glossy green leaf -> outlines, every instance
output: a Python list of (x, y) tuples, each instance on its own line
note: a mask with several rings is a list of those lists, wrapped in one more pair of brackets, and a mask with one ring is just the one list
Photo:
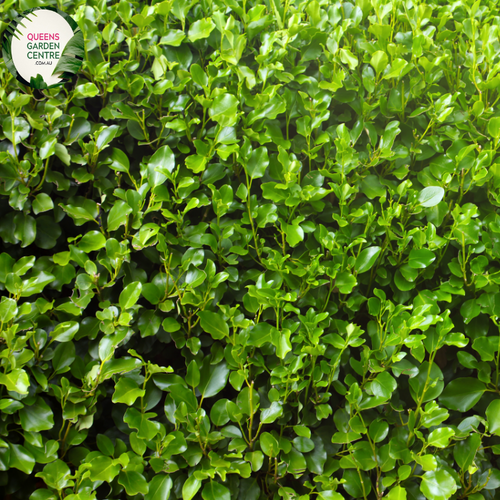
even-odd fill
[(498, 117), (493, 117), (489, 120), (488, 125), (488, 133), (497, 140), (500, 136), (500, 118)]
[(108, 217), (108, 231), (115, 231), (119, 226), (127, 224), (128, 219), (127, 216), (133, 211), (131, 207), (126, 203), (120, 200), (118, 200), (114, 205), (110, 211)]
[(430, 433), (427, 440), (428, 444), (440, 448), (446, 448), (449, 444), (450, 439), (455, 435), (455, 431), (451, 428), (447, 427), (442, 427), (437, 429), (436, 429)]
[(218, 399), (214, 404), (211, 409), (210, 414), (210, 418), (214, 425), (219, 426), (225, 425), (229, 421), (229, 417), (227, 409), (227, 405), (228, 399)]
[(371, 58), (370, 63), (378, 74), (382, 72), (386, 67), (389, 59), (386, 53), (382, 51), (375, 51), (377, 52), (373, 53)]
[(139, 438), (150, 440), (158, 433), (159, 429), (159, 423), (149, 419), (155, 414), (151, 413), (141, 413), (137, 410), (131, 406), (126, 412), (123, 419), (130, 427), (137, 430), (139, 432), (137, 434)]
[(143, 475), (136, 471), (122, 470), (119, 475), (118, 479), (118, 483), (122, 485), (125, 489), (128, 495), (132, 496), (136, 495), (140, 493), (144, 495), (148, 493), (149, 489), (148, 483)]
[(145, 496), (145, 500), (168, 500), (173, 483), (171, 478), (165, 474), (156, 474), (153, 478), (148, 485), (148, 492)]
[(54, 417), (52, 409), (47, 404), (42, 397), (38, 397), (32, 406), (24, 406), (19, 413), (22, 427), (26, 431), (37, 432), (51, 429), (54, 425)]
[(182, 30), (169, 29), (165, 32), (166, 34), (160, 39), (160, 44), (163, 44), (177, 47), (180, 45), (186, 36)]
[(170, 146), (162, 146), (152, 156), (148, 164), (148, 179), (151, 186), (154, 187), (163, 184), (173, 171), (175, 167), (175, 158)]
[(60, 323), (51, 333), (52, 340), (55, 340), (59, 342), (67, 342), (71, 341), (78, 331), (80, 326), (78, 322), (74, 321), (66, 321), (68, 322)]
[(206, 358), (200, 370), (200, 383), (198, 387), (199, 392), (206, 398), (212, 397), (219, 393), (226, 385), (229, 373), (229, 369), (224, 361), (215, 365), (212, 365), (209, 358)]
[(29, 382), (29, 378), (24, 369), (17, 368), (12, 371), (4, 374), (0, 374), (0, 383), (6, 386), (7, 390), (17, 392), (21, 394), (27, 394), (30, 383)]
[(418, 269), (424, 269), (430, 265), (431, 263), (435, 261), (436, 257), (433, 252), (427, 249), (414, 249), (410, 252), (409, 259), (409, 264), (411, 268)]
[(100, 150), (104, 149), (113, 139), (117, 134), (119, 130), (119, 125), (110, 125), (112, 126), (102, 128), (98, 135), (96, 143), (96, 147)]
[(267, 432), (263, 432), (260, 437), (260, 445), (264, 454), (270, 457), (276, 457), (279, 450), (279, 446), (278, 442), (274, 436)]
[(129, 406), (133, 405), (137, 398), (145, 396), (145, 390), (139, 387), (139, 385), (132, 379), (125, 377), (121, 377), (115, 386), (115, 390), (112, 399), (113, 403), (123, 403)]
[(192, 43), (200, 39), (207, 38), (215, 27), (215, 25), (212, 20), (208, 18), (209, 19), (203, 19), (196, 21), (190, 26), (188, 34), (189, 39)]
[(278, 418), (282, 416), (283, 412), (282, 405), (276, 402), (272, 402), (270, 407), (262, 410), (260, 419), (263, 424), (268, 424), (274, 422)]
[(246, 165), (246, 170), (251, 180), (263, 177), (268, 166), (269, 162), (268, 151), (266, 147), (262, 147), (252, 151), (252, 152), (248, 161)]
[(16, 301), (10, 298), (2, 297), (0, 304), (0, 321), (3, 323), (7, 323), (13, 319), (17, 313), (18, 310)]
[(381, 372), (370, 385), (370, 389), (376, 397), (388, 398), (391, 397), (392, 392), (397, 388), (397, 384), (394, 378), (386, 372)]
[(469, 377), (463, 378), (456, 378), (449, 383), (444, 390), (439, 399), (443, 405), (450, 409), (464, 412), (469, 410), (474, 407), (481, 398), (486, 389), (484, 383), (476, 379)]
[(288, 224), (284, 227), (287, 243), (292, 247), (294, 247), (304, 240), (304, 231), (300, 225), (294, 224)]
[(341, 494), (335, 491), (331, 490), (325, 490), (321, 492), (320, 491), (318, 497), (322, 500), (343, 500), (344, 498)]
[(54, 208), (54, 204), (50, 196), (44, 193), (39, 193), (33, 202), (33, 210), (35, 214), (45, 212)]
[(179, 384), (174, 384), (170, 389), (171, 395), (174, 400), (178, 405), (184, 403), (189, 411), (193, 412), (196, 411), (198, 406), (196, 398), (193, 392), (189, 389)]
[(430, 454), (426, 454), (416, 458), (417, 463), (423, 467), (421, 468), (425, 471), (431, 471), (436, 470), (437, 466), (437, 462), (436, 458), (432, 455)]
[(139, 282), (133, 282), (126, 286), (120, 294), (119, 301), (120, 307), (124, 310), (128, 309), (135, 305), (139, 298), (141, 294), (142, 288), (142, 284)]
[(115, 463), (110, 457), (100, 456), (93, 459), (90, 463), (90, 478), (94, 481), (98, 480), (105, 481), (109, 483), (119, 474), (120, 470), (120, 465)]
[(373, 441), (377, 443), (384, 440), (387, 435), (389, 431), (389, 427), (387, 422), (383, 420), (374, 420), (369, 427), (369, 433)]
[(101, 232), (97, 231), (91, 231), (86, 233), (80, 241), (78, 245), (79, 249), (87, 253), (99, 250), (105, 246), (106, 242), (106, 238)]
[(424, 188), (419, 194), (418, 197), (418, 201), (421, 206), (426, 207), (433, 207), (437, 205), (443, 199), (445, 192), (442, 187), (434, 186)]
[(372, 268), (381, 252), (381, 247), (373, 247), (365, 248), (358, 256), (356, 260), (355, 268), (358, 273), (363, 273), (368, 271)]
[(459, 467), (463, 470), (467, 470), (473, 463), (476, 454), (480, 446), (481, 442), (481, 437), (478, 433), (474, 433), (466, 439), (458, 442), (453, 449), (453, 455), (456, 462)]
[(109, 456), (113, 456), (115, 450), (111, 440), (109, 437), (103, 434), (98, 434), (96, 438), (96, 442), (99, 449), (102, 453)]
[(71, 472), (67, 464), (59, 459), (55, 461), (48, 464), (44, 467), (43, 471), (36, 474), (37, 477), (41, 477), (46, 485), (59, 491), (66, 487), (71, 485), (73, 482), (69, 479)]
[(198, 366), (194, 360), (192, 361), (191, 361), (187, 368), (186, 379), (187, 384), (192, 387), (194, 388), (198, 386), (200, 382), (200, 371)]
[(429, 367), (429, 363), (425, 361), (419, 366), (419, 371), (417, 376), (410, 379), (409, 383), (411, 390), (411, 395), (416, 402), (420, 399), (424, 402), (426, 402), (436, 398), (443, 392), (444, 384), (443, 380), (444, 376), (440, 368), (434, 363)]
[(238, 100), (234, 95), (227, 93), (221, 94), (216, 97), (209, 109), (209, 114), (212, 120), (216, 121), (221, 127), (229, 127), (234, 125), (237, 120)]
[(343, 478), (346, 481), (343, 486), (346, 492), (350, 495), (355, 498), (359, 498), (363, 496), (363, 494), (368, 495), (371, 490), (371, 481), (369, 481), (365, 473), (360, 473), (356, 470), (346, 469), (343, 474)]
[(220, 314), (209, 311), (203, 311), (198, 314), (200, 318), (201, 322), (200, 324), (204, 331), (212, 335), (215, 340), (220, 340), (229, 335), (229, 327), (227, 322), (223, 320), (222, 316)]
[(112, 163), (109, 165), (112, 169), (118, 172), (123, 172), (128, 173), (130, 169), (130, 162), (128, 157), (125, 152), (117, 148), (113, 148), (111, 156)]
[(396, 137), (401, 131), (399, 127), (400, 123), (397, 121), (391, 121), (386, 127), (382, 137), (380, 141), (380, 148), (385, 155), (389, 155), (392, 147), (394, 143)]
[(207, 163), (207, 158), (203, 156), (199, 155), (192, 155), (186, 158), (186, 167), (190, 169), (194, 174), (199, 173), (204, 171)]
[(211, 481), (204, 485), (202, 492), (202, 498), (205, 500), (230, 500), (231, 497), (229, 489), (219, 483), (215, 481)]
[[(52, 491), (44, 488), (40, 488), (40, 489), (35, 490), (29, 498), (31, 499), (29, 500), (57, 500), (57, 498), (56, 494), (52, 493)], [(78, 499), (73, 498), (69, 500), (80, 500), (77, 498)], [(73, 495), (69, 495), (68, 498), (72, 496)]]
[(392, 488), (387, 496), (387, 500), (406, 500), (407, 498), (407, 494), (406, 489), (400, 486), (396, 486)]
[(500, 435), (500, 400), (496, 399), (489, 404), (486, 410), (486, 415), (488, 423), (488, 431), (493, 434)]
[(36, 222), (34, 218), (28, 215), (24, 214), (17, 214), (14, 219), (15, 225), (14, 234), (17, 239), (21, 241), (21, 249), (26, 247), (35, 241), (36, 235)]
[(10, 444), (10, 466), (19, 470), (27, 474), (31, 474), (35, 465), (35, 460), (33, 456), (24, 446), (17, 444)]
[(454, 494), (457, 489), (457, 486), (453, 477), (450, 473), (445, 470), (441, 469), (439, 470), (426, 472), (423, 476), (422, 481), (420, 486), (420, 490), (428, 500), (447, 500)]
[(202, 482), (193, 475), (191, 475), (184, 483), (182, 487), (182, 496), (183, 500), (191, 500), (196, 494), (199, 490), (201, 486)]

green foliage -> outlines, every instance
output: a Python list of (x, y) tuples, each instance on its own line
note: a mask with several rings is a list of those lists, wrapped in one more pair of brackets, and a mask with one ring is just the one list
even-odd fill
[[(500, 269), (500, 208), (499, 9), (495, 1), (415, 3), (409, 0), (340, 2), (317, 0), (168, 0), (162, 1), (68, 0), (63, 9), (77, 21), (86, 44), (84, 53), (77, 35), (58, 69), (67, 72), (78, 54), (85, 60), (77, 78), (59, 88), (22, 88), (3, 62), (0, 68), (0, 291), (0, 490), (12, 500), (139, 500), (289, 499), (494, 500), (500, 492)], [(39, 4), (31, 0), (7, 0), (1, 4), (2, 28), (19, 13)]]

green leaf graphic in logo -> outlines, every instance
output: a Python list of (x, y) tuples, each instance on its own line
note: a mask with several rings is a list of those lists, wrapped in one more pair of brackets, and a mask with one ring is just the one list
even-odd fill
[(77, 73), (82, 63), (82, 59), (84, 55), (84, 39), (83, 34), (79, 29), (67, 44), (52, 74), (54, 75), (59, 73), (63, 74), (68, 73), (72, 75)]

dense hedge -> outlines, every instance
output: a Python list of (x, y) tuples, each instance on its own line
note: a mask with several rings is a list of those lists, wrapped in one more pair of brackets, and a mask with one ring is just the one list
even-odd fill
[[(359, 0), (354, 4), (327, 1), (166, 0), (161, 2), (87, 0), (49, 2), (74, 17), (86, 36), (85, 60), (78, 77), (63, 87), (40, 91), (22, 87), (1, 64), (0, 147), (0, 322), (0, 484), (4, 498), (41, 500), (144, 499), (258, 500), (263, 499), (495, 499), (500, 493), (500, 289), (500, 162), (496, 164), (500, 137), (500, 12), (495, 1), (430, 2)], [(37, 0), (5, 0), (0, 6), (2, 31), (17, 12), (38, 6)]]

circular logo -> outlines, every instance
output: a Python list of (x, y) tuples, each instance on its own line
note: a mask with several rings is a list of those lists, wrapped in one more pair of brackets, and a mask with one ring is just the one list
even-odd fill
[(39, 7), (27, 11), (17, 17), (5, 30), (2, 45), (3, 58), (9, 70), (20, 82), (33, 88), (40, 89), (59, 86), (76, 74), (81, 66), (84, 54), (84, 42), (83, 35), (76, 22), (68, 15), (55, 8), (47, 7)]

